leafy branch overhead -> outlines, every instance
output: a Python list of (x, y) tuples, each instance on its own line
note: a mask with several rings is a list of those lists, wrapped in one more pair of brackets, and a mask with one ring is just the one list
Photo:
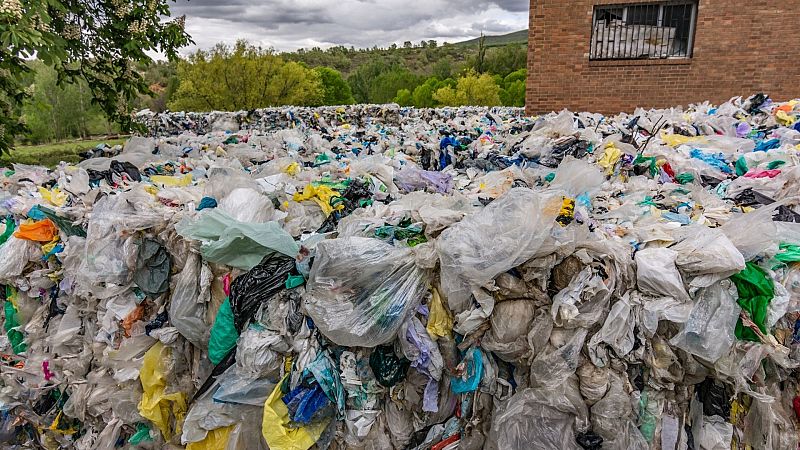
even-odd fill
[(145, 79), (135, 68), (137, 64), (150, 63), (154, 54), (161, 54), (170, 59), (177, 59), (177, 50), (193, 42), (184, 29), (184, 17), (169, 20), (169, 2), (165, 0), (0, 0), (0, 152), (8, 152), (13, 145), (14, 137), (25, 132), (27, 128), (21, 117), (22, 106), (30, 95), (23, 81), (31, 70), (26, 60), (34, 57), (56, 70), (59, 84), (85, 81), (93, 96), (92, 102), (96, 104), (113, 120), (125, 127), (131, 127), (130, 102), (140, 94), (150, 92)]

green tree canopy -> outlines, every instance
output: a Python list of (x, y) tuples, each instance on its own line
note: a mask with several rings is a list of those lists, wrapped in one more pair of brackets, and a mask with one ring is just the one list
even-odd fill
[(354, 104), (355, 102), (350, 85), (344, 79), (339, 71), (329, 67), (319, 67), (314, 70), (319, 74), (323, 88), (324, 93), (322, 101), (323, 105), (339, 105)]
[(433, 94), (433, 99), (443, 106), (464, 106), (468, 105), (481, 106), (497, 106), (501, 104), (500, 97), (500, 88), (491, 75), (487, 74), (477, 75), (475, 72), (471, 71), (458, 79), (456, 87), (447, 86), (439, 89)]
[(410, 90), (406, 89), (400, 89), (397, 94), (393, 101), (401, 106), (413, 106), (412, 94)]
[(76, 137), (84, 138), (90, 135), (113, 132), (112, 126), (106, 119), (100, 107), (91, 103), (92, 96), (85, 80), (79, 79), (72, 83), (57, 84), (57, 72), (39, 61), (30, 62), (34, 75), (28, 90), (32, 98), (22, 107), (23, 117), (29, 129), (27, 140), (36, 144)]
[(295, 62), (286, 62), (271, 51), (250, 45), (243, 41), (238, 41), (232, 48), (221, 44), (208, 51), (197, 51), (186, 60), (179, 63), (178, 70), (179, 85), (169, 105), (170, 109), (198, 111), (220, 110), (233, 111), (285, 105), (316, 105), (322, 102), (324, 94), (320, 73)]
[(501, 101), (504, 106), (525, 107), (526, 91), (527, 69), (521, 69), (507, 75), (503, 80), (503, 87), (500, 92)]
[(21, 119), (22, 106), (30, 96), (23, 83), (25, 75), (30, 69), (25, 60), (36, 56), (46, 65), (55, 68), (59, 83), (84, 79), (95, 103), (99, 105), (109, 117), (127, 126), (131, 126), (130, 103), (140, 94), (148, 91), (148, 85), (134, 67), (138, 63), (152, 61), (151, 54), (159, 53), (171, 58), (177, 58), (177, 49), (192, 42), (184, 30), (184, 17), (169, 21), (161, 19), (170, 15), (168, 0), (117, 0), (103, 1), (81, 0), (3, 0), (0, 4), (0, 151), (8, 151), (13, 145), (15, 137), (28, 129)]

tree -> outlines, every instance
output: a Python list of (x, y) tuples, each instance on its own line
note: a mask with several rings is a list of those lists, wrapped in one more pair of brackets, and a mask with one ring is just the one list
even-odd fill
[(486, 51), (485, 40), (485, 36), (482, 31), (479, 41), (479, 48), (474, 69), (478, 74), (483, 73), (484, 69), (484, 63)]
[(405, 41), (403, 45), (403, 47), (407, 49), (411, 49), (413, 46), (412, 42), (410, 41)]
[(197, 51), (178, 65), (178, 74), (179, 86), (169, 105), (170, 109), (200, 111), (219, 110), (234, 111), (284, 105), (317, 105), (323, 101), (324, 95), (320, 73), (292, 61), (286, 62), (272, 51), (259, 48), (240, 40), (231, 48), (220, 43), (210, 51)]
[(457, 80), (457, 87), (446, 86), (439, 89), (433, 94), (433, 99), (442, 105), (447, 106), (495, 106), (500, 105), (500, 88), (490, 74), (483, 74), (479, 76), (474, 72), (469, 72)]
[(428, 43), (428, 47), (431, 48), (437, 48), (437, 41), (435, 40), (429, 40)]
[(397, 65), (379, 75), (370, 81), (369, 86), (369, 103), (387, 103), (392, 101), (399, 90), (404, 89), (413, 90), (418, 84), (421, 78), (408, 70)]
[(13, 145), (16, 136), (25, 132), (27, 128), (21, 118), (22, 106), (31, 97), (22, 84), (24, 76), (30, 69), (25, 60), (34, 57), (56, 70), (58, 84), (84, 79), (95, 103), (99, 105), (109, 117), (119, 122), (127, 128), (131, 126), (130, 103), (137, 95), (148, 91), (148, 87), (142, 76), (134, 70), (135, 64), (152, 61), (150, 54), (162, 54), (171, 59), (177, 58), (177, 49), (192, 42), (185, 32), (183, 17), (170, 21), (162, 21), (162, 17), (169, 17), (168, 0), (95, 1), (91, 0), (3, 0), (0, 4), (0, 152), (7, 152)]
[(436, 103), (433, 98), (433, 95), (440, 81), (437, 77), (431, 77), (424, 83), (415, 88), (412, 94), (412, 104), (418, 108), (430, 108), (436, 106)]
[(347, 80), (350, 86), (355, 99), (359, 103), (370, 103), (370, 89), (374, 79), (384, 72), (390, 69), (384, 58), (370, 58), (367, 63), (360, 66), (349, 76)]
[(433, 66), (432, 70), (432, 74), (437, 77), (441, 79), (445, 79), (451, 77), (453, 73), (452, 58), (448, 57), (444, 57), (439, 59)]
[(334, 69), (327, 67), (319, 67), (314, 70), (319, 74), (323, 88), (323, 93), (322, 104), (327, 105), (337, 105), (354, 104), (355, 102), (350, 86), (343, 78), (341, 73)]
[(397, 92), (397, 94), (393, 100), (393, 102), (401, 106), (412, 106), (413, 103), (411, 90), (407, 89), (402, 89)]
[(482, 67), (484, 71), (500, 75), (504, 77), (513, 72), (526, 68), (527, 60), (527, 45), (510, 44), (505, 46), (490, 48), (486, 53)]
[(110, 125), (105, 119), (101, 109), (96, 105), (91, 105), (91, 94), (85, 81), (80, 79), (72, 83), (57, 84), (57, 72), (39, 61), (29, 62), (34, 75), (28, 90), (31, 95), (30, 100), (22, 107), (22, 116), (29, 130), (24, 139), (36, 144), (71, 138), (84, 138), (90, 135), (111, 132)]
[(521, 69), (511, 73), (503, 79), (503, 88), (500, 92), (501, 103), (505, 106), (524, 107), (525, 105), (527, 70), (525, 69)]

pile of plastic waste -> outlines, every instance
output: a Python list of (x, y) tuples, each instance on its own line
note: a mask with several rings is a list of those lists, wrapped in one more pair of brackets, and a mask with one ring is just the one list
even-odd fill
[(235, 113), (138, 115), (153, 135), (131, 138), (120, 153), (92, 155), (77, 165), (62, 164), (53, 169), (18, 164), (0, 171), (0, 288), (3, 303), (0, 372), (0, 442), (3, 448), (337, 449), (792, 449), (798, 447), (800, 403), (800, 101), (779, 103), (761, 95), (720, 104), (635, 112), (614, 117), (568, 111), (526, 118), (521, 110), (476, 108), (421, 110), (375, 105), (317, 109), (287, 108)]

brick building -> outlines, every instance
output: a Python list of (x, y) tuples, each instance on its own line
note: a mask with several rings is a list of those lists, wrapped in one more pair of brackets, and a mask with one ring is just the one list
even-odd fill
[(710, 100), (718, 104), (734, 96), (765, 92), (778, 101), (800, 97), (800, 58), (795, 38), (800, 20), (800, 0), (681, 0), (677, 1), (563, 0), (531, 0), (530, 17), (527, 98), (527, 111), (532, 114), (564, 109), (594, 111), (608, 113), (631, 111), (637, 106), (666, 107)]

